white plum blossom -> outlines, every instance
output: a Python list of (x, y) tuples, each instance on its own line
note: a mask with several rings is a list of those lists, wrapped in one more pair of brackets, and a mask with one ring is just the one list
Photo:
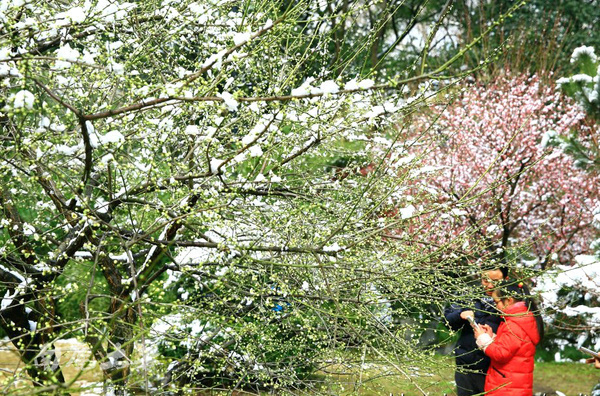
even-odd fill
[[(171, 366), (163, 358), (150, 359), (163, 366), (154, 371), (131, 370), (133, 382), (123, 378), (123, 388), (136, 385), (135, 378), (156, 373), (176, 380), (190, 355), (197, 359), (193, 381), (226, 362), (228, 376), (240, 373), (250, 380), (269, 381), (263, 374), (289, 377), (288, 368), (307, 356), (305, 347), (328, 354), (328, 342), (321, 347), (307, 338), (346, 333), (355, 324), (375, 326), (373, 334), (383, 334), (378, 327), (392, 312), (383, 289), (388, 279), (410, 286), (422, 263), (411, 245), (386, 236), (416, 227), (396, 227), (399, 219), (423, 218), (437, 208), (423, 203), (419, 183), (420, 159), (405, 148), (412, 143), (400, 136), (407, 94), (399, 89), (372, 90), (380, 77), (383, 88), (393, 88), (391, 82), (415, 77), (410, 69), (399, 75), (371, 74), (369, 67), (352, 62), (334, 72), (328, 65), (328, 33), (319, 29), (331, 29), (313, 11), (330, 6), (326, 0), (302, 3), (307, 10), (281, 14), (268, 1), (241, 8), (235, 1), (182, 1), (83, 0), (69, 4), (27, 0), (0, 0), (0, 11), (20, 2), (24, 10), (12, 9), (0, 17), (14, 32), (0, 42), (0, 71), (8, 96), (5, 114), (23, 144), (4, 144), (2, 168), (8, 170), (6, 189), (26, 214), (27, 222), (1, 218), (7, 240), (15, 235), (38, 242), (30, 258), (39, 272), (74, 266), (68, 274), (69, 287), (52, 289), (53, 284), (37, 283), (57, 297), (71, 298), (77, 287), (96, 288), (117, 304), (94, 304), (93, 318), (112, 318), (131, 329), (131, 348), (121, 351), (119, 330), (107, 323), (86, 328), (91, 337), (100, 337), (109, 350), (94, 355), (105, 370), (146, 357), (143, 328), (149, 329), (149, 346), (158, 352), (158, 340), (185, 353)], [(280, 362), (266, 361), (270, 346), (288, 349), (289, 335), (299, 336), (298, 346)], [(63, 318), (49, 316), (38, 324), (23, 322), (22, 333), (41, 331), (46, 320), (58, 320), (50, 339), (63, 336)], [(23, 293), (9, 282), (0, 308), (12, 307)], [(153, 307), (144, 318), (127, 314), (130, 301)], [(361, 21), (366, 7), (360, 2), (349, 6), (347, 20)], [(335, 332), (329, 332), (332, 316), (360, 314), (351, 324), (335, 319)], [(0, 254), (22, 254), (12, 241), (0, 247)], [(406, 349), (400, 336), (390, 342), (389, 354)], [(307, 30), (297, 31), (298, 19), (307, 17)], [(338, 296), (360, 296), (358, 311), (354, 302)], [(91, 284), (102, 276), (100, 289)], [(46, 290), (32, 289), (31, 298)], [(340, 309), (327, 303), (333, 297)], [(263, 338), (260, 326), (269, 326)], [(180, 299), (172, 305), (172, 293)]]

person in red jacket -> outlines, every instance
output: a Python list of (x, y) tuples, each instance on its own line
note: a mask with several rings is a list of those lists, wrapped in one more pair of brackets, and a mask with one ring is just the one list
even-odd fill
[(543, 337), (544, 327), (535, 302), (530, 296), (527, 287), (523, 282), (509, 280), (502, 283), (492, 294), (496, 307), (502, 312), (503, 320), (498, 329), (497, 334), (493, 334), (492, 329), (485, 324), (474, 330), (478, 345), (491, 360), (485, 382), (486, 395), (501, 396), (531, 396), (533, 392), (533, 382), (534, 358), (536, 346)]

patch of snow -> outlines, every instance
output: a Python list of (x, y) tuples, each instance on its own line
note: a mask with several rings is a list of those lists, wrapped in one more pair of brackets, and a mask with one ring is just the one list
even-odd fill
[(399, 212), (401, 216), (402, 219), (408, 219), (414, 216), (416, 209), (413, 205), (409, 205), (409, 206), (400, 209)]

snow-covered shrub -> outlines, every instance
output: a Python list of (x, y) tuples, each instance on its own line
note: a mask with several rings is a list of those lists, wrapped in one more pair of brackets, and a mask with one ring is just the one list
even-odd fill
[(559, 147), (573, 157), (576, 166), (596, 172), (600, 171), (600, 147), (598, 143), (598, 137), (600, 133), (600, 61), (593, 47), (583, 46), (574, 50), (571, 60), (579, 72), (569, 77), (560, 78), (557, 82), (565, 93), (574, 99), (585, 111), (589, 116), (588, 125), (583, 129), (555, 135), (548, 143)]
[(594, 350), (600, 350), (600, 261), (596, 255), (580, 255), (575, 258), (575, 264), (568, 266), (558, 266), (538, 277), (536, 291), (540, 295), (545, 313), (544, 319), (549, 326), (546, 339), (544, 342), (545, 350), (553, 352), (543, 354), (543, 358), (560, 361), (566, 359), (577, 360), (583, 358), (583, 354), (577, 351), (577, 347), (584, 346)]

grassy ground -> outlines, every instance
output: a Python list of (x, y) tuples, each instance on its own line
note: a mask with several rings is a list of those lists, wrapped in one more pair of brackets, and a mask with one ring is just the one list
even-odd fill
[[(456, 395), (453, 381), (454, 369), (454, 358), (438, 355), (431, 357), (426, 369), (421, 360), (418, 365), (420, 369), (407, 364), (403, 374), (389, 364), (383, 363), (366, 363), (360, 371), (360, 361), (345, 366), (337, 365), (329, 367), (315, 378), (315, 386), (312, 391), (307, 388), (291, 389), (274, 394), (281, 395), (290, 394), (297, 395), (322, 394), (348, 396), (420, 396), (424, 393), (433, 396)], [(594, 369), (593, 365), (578, 363), (536, 363), (534, 374), (534, 392), (549, 395), (556, 395), (557, 390), (568, 396), (589, 395), (591, 389), (600, 379), (600, 370)], [(6, 394), (8, 390), (15, 390), (28, 385), (14, 376), (14, 371), (19, 372), (20, 361), (14, 350), (7, 345), (3, 349), (0, 344), (0, 393)], [(70, 379), (89, 358), (78, 346), (77, 341), (67, 340), (56, 346), (61, 352), (61, 362), (65, 369), (65, 377)], [(102, 380), (99, 370), (96, 365), (93, 370), (86, 372), (79, 380), (78, 385), (85, 386)], [(238, 396), (257, 395), (255, 393), (239, 391), (232, 394)], [(232, 393), (214, 392), (205, 392), (198, 395), (223, 395)], [(265, 396), (273, 393), (260, 393)]]
[(600, 370), (595, 369), (593, 365), (578, 363), (538, 363), (534, 372), (534, 391), (550, 394), (554, 390), (558, 390), (569, 396), (574, 395), (589, 395), (592, 387), (600, 381)]
[[(344, 389), (339, 389), (339, 394), (346, 395), (377, 396), (375, 395), (411, 396), (424, 395), (419, 389), (430, 395), (456, 395), (453, 381), (453, 366), (447, 365), (434, 374), (407, 377), (396, 373), (389, 374), (393, 371), (380, 368), (371, 368), (364, 372), (359, 383), (357, 376), (346, 376)], [(592, 388), (600, 379), (600, 370), (595, 370), (593, 366), (580, 363), (536, 363), (534, 374), (534, 393), (540, 393), (548, 395), (556, 395), (557, 390), (568, 396), (589, 395)]]

